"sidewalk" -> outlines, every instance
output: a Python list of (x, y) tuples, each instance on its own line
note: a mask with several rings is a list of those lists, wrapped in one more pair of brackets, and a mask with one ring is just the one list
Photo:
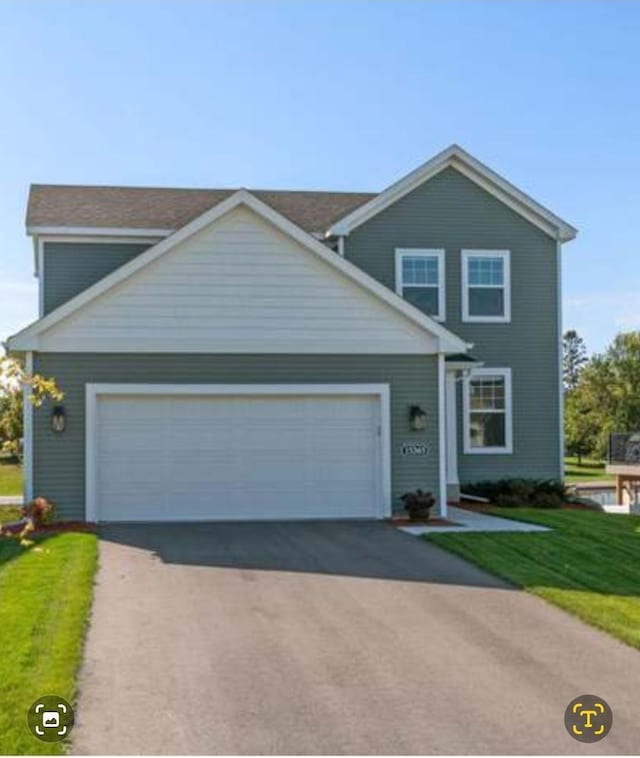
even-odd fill
[(515, 520), (501, 518), (478, 511), (473, 511), (452, 506), (448, 507), (448, 519), (456, 524), (451, 526), (440, 525), (436, 526), (421, 525), (417, 526), (403, 526), (398, 528), (405, 532), (417, 536), (439, 532), (447, 533), (464, 532), (541, 532), (550, 531), (547, 527)]

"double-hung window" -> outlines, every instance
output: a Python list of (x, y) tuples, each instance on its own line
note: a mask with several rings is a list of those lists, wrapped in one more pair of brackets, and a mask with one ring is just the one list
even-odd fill
[(464, 435), (464, 452), (476, 454), (507, 454), (512, 452), (512, 412), (511, 389), (511, 370), (506, 368), (484, 368), (472, 370), (464, 380), (463, 389)]
[(402, 248), (396, 250), (396, 290), (398, 294), (428, 315), (437, 320), (443, 321), (445, 317), (445, 268), (444, 249), (424, 249)]
[(464, 322), (478, 322), (497, 323), (510, 321), (510, 261), (509, 250), (462, 250), (462, 317)]

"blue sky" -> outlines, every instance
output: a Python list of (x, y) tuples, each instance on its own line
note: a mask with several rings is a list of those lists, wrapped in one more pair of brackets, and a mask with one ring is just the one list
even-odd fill
[(35, 317), (36, 299), (31, 246), (23, 231), (26, 197), (30, 182), (364, 190), (382, 189), (450, 143), (457, 142), (581, 230), (578, 239), (564, 247), (564, 328), (578, 328), (592, 351), (601, 350), (618, 330), (640, 328), (640, 139), (640, 3), (605, 2), (302, 2), (238, 1), (20, 2), (4, 0), (0, 7), (0, 333), (3, 338)]

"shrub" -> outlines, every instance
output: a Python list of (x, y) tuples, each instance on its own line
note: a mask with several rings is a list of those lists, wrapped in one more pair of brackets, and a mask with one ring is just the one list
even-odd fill
[(544, 480), (521, 478), (506, 478), (498, 480), (489, 480), (466, 484), (461, 486), (461, 492), (467, 494), (486, 498), (496, 505), (503, 507), (517, 507), (560, 508), (567, 500), (567, 493), (565, 485), (561, 482), (556, 480)]
[(401, 498), (409, 515), (410, 520), (424, 520), (429, 518), (430, 510), (435, 504), (436, 501), (431, 492), (423, 492), (420, 488), (413, 492), (405, 493)]

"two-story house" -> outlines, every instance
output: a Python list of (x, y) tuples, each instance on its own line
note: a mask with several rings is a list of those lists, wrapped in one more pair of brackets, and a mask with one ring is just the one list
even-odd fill
[(379, 194), (35, 185), (30, 194), (26, 229), (33, 239), (40, 296), (40, 319), (10, 339), (10, 351), (24, 357), (28, 369), (54, 377), (66, 395), (59, 407), (35, 410), (25, 403), (25, 492), (52, 498), (63, 518), (108, 521), (385, 517), (401, 509), (400, 495), (416, 488), (433, 491), (444, 516), (448, 498), (456, 498), (461, 483), (508, 476), (562, 478), (561, 327), (560, 259), (562, 243), (574, 238), (576, 230), (457, 146), (452, 146)]

